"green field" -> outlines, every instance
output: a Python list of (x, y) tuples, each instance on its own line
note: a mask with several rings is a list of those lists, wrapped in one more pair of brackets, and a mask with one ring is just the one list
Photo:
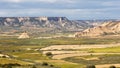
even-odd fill
[(15, 37), (0, 37), (0, 45), (21, 45), (19, 46), (26, 45), (33, 45), (31, 46), (36, 45), (46, 46), (51, 45), (63, 45), (61, 44), (65, 45), (69, 45), (68, 44), (72, 45), (72, 44), (76, 45), (79, 44), (77, 45), (86, 44), (90, 44), (88, 45), (92, 44), (90, 45), (95, 44), (109, 44), (116, 43), (120, 43), (119, 39), (120, 41), (120, 38), (74, 38), (62, 37), (58, 38), (44, 39), (32, 39), (34, 38), (28, 39), (18, 39)]
[[(63, 59), (70, 62), (72, 62), (86, 65), (92, 64), (90, 65), (104, 64), (115, 64), (120, 63), (119, 58), (120, 60), (120, 55), (93, 55), (91, 56), (84, 56), (78, 57), (80, 56), (76, 57), (72, 57)], [(96, 59), (91, 59), (93, 58), (98, 58)]]
[(101, 49), (97, 48), (93, 49), (89, 49), (88, 52), (101, 53), (101, 52), (104, 53), (120, 53), (120, 47), (118, 46), (119, 47), (114, 47), (102, 48)]
[[(34, 65), (38, 68), (82, 68), (89, 64), (107, 64), (108, 62), (111, 63), (120, 63), (120, 61), (116, 61), (120, 59), (119, 57), (120, 55), (103, 55), (95, 56), (97, 55), (87, 56), (83, 56), (82, 58), (78, 56), (79, 57), (74, 57), (66, 58), (62, 60), (54, 60), (47, 56), (41, 53), (43, 52), (38, 49), (52, 45), (81, 45), (85, 44), (89, 45), (98, 44), (113, 44), (120, 43), (120, 38), (73, 38), (63, 37), (59, 38), (43, 39), (32, 39), (34, 38), (28, 39), (18, 39), (15, 37), (0, 37), (0, 53), (2, 54), (6, 54), (12, 57), (8, 58), (0, 58), (0, 64), (8, 64), (12, 62), (15, 63), (21, 64), (20, 68), (32, 68), (33, 64)], [(108, 48), (101, 48), (84, 49), (79, 50), (81, 51), (86, 51), (90, 53), (120, 53), (120, 47), (110, 47)], [(100, 59), (101, 60), (85, 60), (85, 58), (90, 59), (88, 58), (93, 58), (96, 57)], [(47, 62), (49, 64), (46, 66), (42, 65), (43, 62)], [(52, 65), (53, 65), (53, 67), (49, 66)], [(16, 68), (18, 67), (13, 67)]]

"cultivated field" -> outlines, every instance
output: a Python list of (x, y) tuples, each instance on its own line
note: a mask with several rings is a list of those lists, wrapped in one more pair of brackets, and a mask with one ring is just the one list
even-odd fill
[[(70, 38), (64, 37), (56, 38), (42, 39), (44, 38), (38, 39), (17, 39), (16, 37), (12, 37), (12, 36), (8, 38), (9, 37), (2, 37), (4, 36), (0, 37), (0, 54), (3, 55), (0, 59), (0, 67), (5, 64), (9, 64), (11, 63), (15, 64), (16, 63), (22, 65), (20, 66), (13, 66), (13, 68), (31, 68), (34, 66), (36, 66), (38, 68), (85, 68), (86, 65), (91, 64), (96, 65), (97, 68), (102, 67), (107, 67), (114, 64), (115, 66), (119, 67), (118, 63), (119, 64), (120, 63), (119, 59), (120, 53), (120, 46), (119, 42), (120, 38)], [(50, 56), (45, 54), (50, 53), (53, 54)], [(9, 56), (7, 57), (3, 56), (5, 55)]]

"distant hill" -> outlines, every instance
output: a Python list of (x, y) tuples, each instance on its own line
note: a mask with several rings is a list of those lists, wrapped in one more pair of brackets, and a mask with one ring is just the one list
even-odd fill
[(109, 21), (107, 20), (70, 20), (65, 17), (0, 17), (0, 32), (21, 32), (26, 31), (32, 33), (46, 32), (44, 33), (48, 32), (46, 33), (54, 32), (52, 33), (56, 32), (60, 32), (73, 31), (82, 31), (82, 30), (96, 26), (97, 26), (102, 23), (106, 21)]
[(108, 35), (116, 35), (120, 34), (120, 21), (108, 21), (110, 22), (106, 22), (100, 25), (101, 26), (92, 27), (94, 28), (89, 28), (81, 32), (76, 33), (76, 36), (80, 37), (81, 36), (95, 36)]
[(14, 30), (18, 31), (22, 31), (35, 32), (33, 31), (38, 32), (48, 32), (46, 31), (50, 32), (54, 32), (69, 31), (81, 31), (79, 30), (83, 29), (84, 26), (80, 26), (80, 23), (76, 22), (75, 24), (74, 22), (69, 20), (65, 17), (0, 17), (0, 31), (14, 31)]

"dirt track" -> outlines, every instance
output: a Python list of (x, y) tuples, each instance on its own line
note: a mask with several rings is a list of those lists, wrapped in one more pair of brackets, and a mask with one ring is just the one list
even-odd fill
[(120, 64), (104, 64), (102, 65), (96, 65), (96, 68), (109, 68), (111, 66), (120, 67)]
[(77, 54), (73, 53), (75, 54), (67, 54), (55, 55), (51, 58), (54, 59), (61, 59), (69, 57), (79, 56), (83, 56), (94, 55), (99, 55), (112, 54), (120, 54), (120, 53), (75, 53)]
[(56, 55), (59, 54), (57, 55), (62, 54), (68, 54), (81, 53), (88, 53), (85, 51), (44, 51), (43, 54), (45, 54), (49, 52), (50, 52), (54, 55)]
[(82, 49), (95, 48), (102, 48), (113, 47), (120, 46), (120, 44), (102, 44), (104, 45), (101, 44), (99, 45), (54, 45), (40, 49), (43, 50), (48, 50), (46, 51), (53, 50), (62, 50), (69, 49), (67, 50), (72, 49)]
[[(53, 56), (52, 59), (63, 59), (63, 58), (67, 58), (67, 57), (74, 57), (74, 56), (86, 56), (86, 55), (104, 55), (104, 54), (120, 54), (120, 53), (88, 53), (84, 51), (81, 51), (81, 52), (80, 51), (72, 51), (72, 50), (77, 50), (77, 49), (91, 49), (91, 48), (107, 48), (107, 47), (117, 47), (117, 46), (120, 46), (120, 44), (105, 44), (103, 45), (101, 44), (101, 45), (53, 45), (53, 46), (49, 46), (49, 47), (43, 48), (41, 49), (43, 51), (43, 54), (47, 53), (47, 52), (50, 52), (55, 55)], [(70, 50), (70, 51), (66, 51), (66, 50)], [(71, 49), (71, 50), (70, 49)], [(60, 51), (59, 51), (60, 50)]]

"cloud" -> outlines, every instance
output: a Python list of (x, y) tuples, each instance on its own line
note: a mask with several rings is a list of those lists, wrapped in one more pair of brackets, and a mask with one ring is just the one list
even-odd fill
[(57, 3), (61, 2), (66, 3), (73, 3), (77, 1), (71, 0), (1, 0), (1, 2), (4, 2), (15, 3), (28, 2), (37, 2), (50, 3)]
[(105, 6), (115, 6), (113, 7), (117, 6), (120, 6), (120, 1), (106, 1), (108, 2), (103, 2), (102, 5)]
[[(23, 10), (19, 9), (11, 9), (13, 10), (9, 9), (4, 9), (0, 10), (0, 16), (8, 16), (6, 17), (11, 16), (13, 17), (14, 15), (15, 17), (18, 16), (16, 17), (23, 16), (23, 17), (26, 16), (24, 17), (28, 16), (32, 17), (45, 16), (55, 16), (60, 17), (58, 16), (62, 17), (60, 16), (67, 17), (70, 19), (104, 19), (115, 18), (119, 18), (120, 16), (119, 17), (120, 12), (119, 14), (120, 9), (114, 8), (107, 8), (105, 9), (21, 9)], [(117, 12), (114, 12), (115, 10)], [(113, 9), (114, 11), (112, 11)]]
[(58, 0), (36, 0), (33, 2), (41, 2), (50, 3), (54, 3)]
[(21, 0), (1, 0), (1, 2), (6, 2), (17, 3), (21, 2)]
[(102, 18), (119, 18), (120, 12), (119, 14), (120, 8), (119, 9), (120, 5), (120, 0), (104, 0), (106, 1), (100, 0), (0, 0), (0, 16), (13, 16), (11, 17), (16, 16), (65, 16), (71, 19), (85, 19)]

